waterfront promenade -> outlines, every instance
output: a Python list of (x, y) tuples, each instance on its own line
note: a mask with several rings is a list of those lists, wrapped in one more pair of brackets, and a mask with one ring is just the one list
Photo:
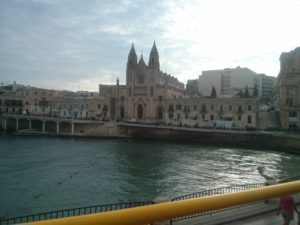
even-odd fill
[[(175, 225), (221, 225), (219, 224), (228, 225), (273, 225), (278, 224), (278, 225), (283, 223), (283, 219), (281, 215), (277, 215), (279, 203), (279, 198), (274, 198), (267, 202), (261, 202), (228, 210), (210, 214), (202, 216), (176, 222), (172, 223)], [(298, 210), (300, 206), (300, 193), (294, 195), (296, 199)], [(294, 225), (298, 224), (298, 216), (295, 212), (294, 216), (294, 220), (289, 224)]]

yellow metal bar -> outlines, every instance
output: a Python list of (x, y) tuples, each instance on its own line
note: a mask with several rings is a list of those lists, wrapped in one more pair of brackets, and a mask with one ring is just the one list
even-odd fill
[(88, 215), (71, 217), (37, 222), (29, 223), (33, 225), (54, 225), (58, 224), (63, 225), (99, 225), (97, 224), (106, 225), (140, 225), (158, 221), (166, 220), (178, 217), (190, 215), (209, 211), (257, 201), (279, 196), (288, 193), (295, 193), (300, 192), (300, 180), (292, 182), (263, 187), (239, 192), (206, 197), (170, 202), (127, 209), (118, 210), (109, 212), (99, 213)]

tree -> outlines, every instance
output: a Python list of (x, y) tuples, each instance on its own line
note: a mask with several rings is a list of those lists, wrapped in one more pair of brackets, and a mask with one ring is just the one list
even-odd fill
[(245, 90), (244, 98), (245, 96), (245, 98), (249, 98), (250, 97), (248, 87), (246, 85)]
[(258, 90), (257, 85), (254, 86), (253, 97), (258, 97)]
[(210, 97), (214, 98), (218, 96), (217, 95), (216, 90), (214, 86), (212, 86), (211, 95)]

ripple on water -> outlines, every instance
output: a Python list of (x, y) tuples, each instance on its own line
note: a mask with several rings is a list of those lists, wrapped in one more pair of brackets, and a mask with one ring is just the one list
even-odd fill
[(271, 151), (246, 149), (214, 147), (197, 144), (183, 144), (154, 141), (138, 141), (110, 140), (55, 138), (39, 137), (23, 137), (7, 135), (0, 135), (1, 144), (0, 153), (0, 193), (6, 193), (0, 196), (0, 211), (7, 216), (25, 215), (45, 211), (109, 203), (133, 201), (148, 201), (160, 195), (175, 197), (214, 188), (240, 184), (265, 182), (267, 176), (277, 180), (296, 175), (300, 165), (300, 156)]

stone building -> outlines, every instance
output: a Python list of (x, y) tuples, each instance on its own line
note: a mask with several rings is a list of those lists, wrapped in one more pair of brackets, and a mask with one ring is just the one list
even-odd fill
[(109, 100), (110, 99), (98, 96), (96, 97), (65, 97), (55, 98), (50, 112), (50, 116), (66, 118), (83, 119), (94, 119), (96, 120), (110, 118), (110, 113)]
[(9, 84), (7, 88), (2, 88), (7, 91), (0, 93), (0, 113), (5, 114), (19, 114), (35, 116), (68, 118), (81, 119), (105, 119), (110, 118), (110, 98), (102, 97), (98, 94), (82, 92), (79, 93), (67, 91), (61, 91), (38, 88), (19, 85), (19, 89), (11, 88)]
[(171, 99), (167, 101), (168, 108), (166, 112), (166, 122), (168, 125), (196, 127), (211, 128), (235, 129), (257, 128), (257, 119), (258, 103), (256, 98), (241, 98), (237, 97), (233, 98), (214, 98), (199, 97), (195, 98)]
[(278, 77), (279, 97), (280, 117), (281, 127), (287, 129), (300, 129), (300, 46), (294, 50), (287, 52), (282, 53), (280, 57), (280, 71)]
[(142, 54), (138, 62), (136, 53), (133, 43), (128, 56), (126, 74), (126, 85), (120, 85), (117, 81), (116, 98), (116, 117), (121, 119), (146, 120), (152, 121), (153, 120), (163, 120), (164, 118), (165, 105), (167, 98), (177, 98), (184, 95), (184, 84), (180, 82), (175, 78), (168, 74), (164, 73), (160, 70), (160, 65), (159, 56), (155, 42), (154, 43), (149, 56), (148, 64), (145, 63)]

